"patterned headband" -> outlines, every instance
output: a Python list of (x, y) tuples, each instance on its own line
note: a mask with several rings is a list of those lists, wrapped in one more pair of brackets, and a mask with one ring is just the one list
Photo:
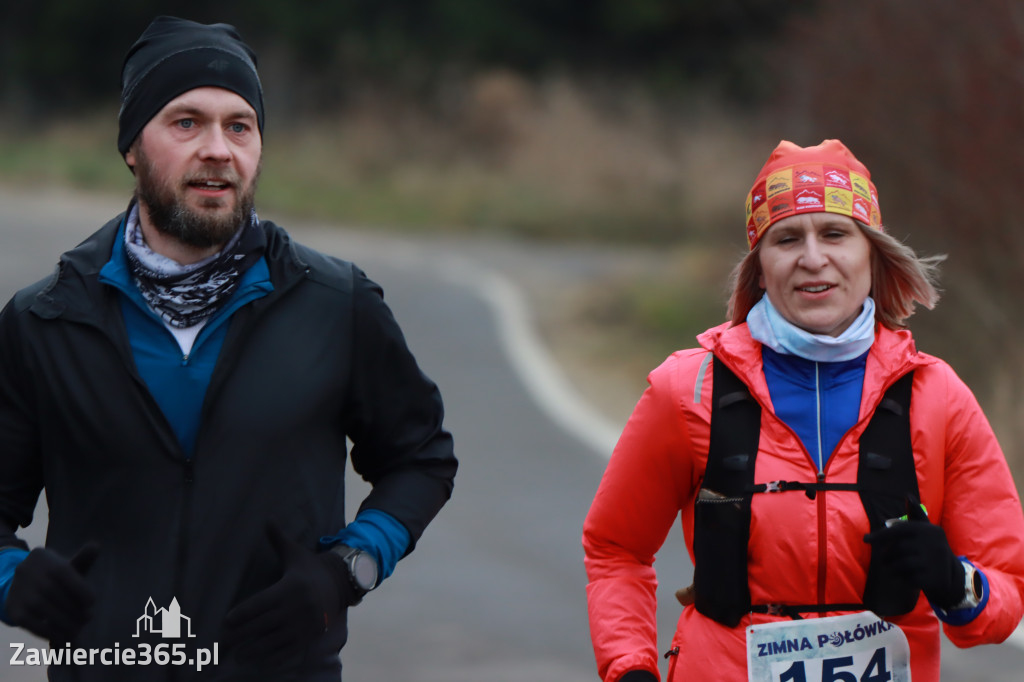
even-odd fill
[(752, 250), (763, 233), (773, 224), (784, 218), (804, 213), (821, 212), (841, 214), (860, 221), (878, 230), (883, 230), (877, 192), (868, 171), (839, 140), (825, 140), (821, 145), (803, 148), (785, 140), (778, 145), (761, 171), (746, 200), (746, 228), (748, 244)]

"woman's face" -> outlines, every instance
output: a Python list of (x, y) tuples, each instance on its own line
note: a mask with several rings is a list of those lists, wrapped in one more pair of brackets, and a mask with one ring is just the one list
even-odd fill
[(785, 218), (771, 226), (761, 238), (759, 261), (762, 273), (759, 282), (780, 314), (794, 325), (812, 333), (837, 336), (847, 329), (858, 315), (871, 289), (871, 244), (853, 219), (838, 214), (815, 212)]

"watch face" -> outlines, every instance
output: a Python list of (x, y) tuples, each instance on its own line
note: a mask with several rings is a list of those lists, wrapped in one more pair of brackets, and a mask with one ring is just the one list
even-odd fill
[(375, 587), (377, 578), (377, 568), (376, 561), (369, 555), (364, 552), (358, 552), (354, 556), (350, 565), (353, 578), (356, 584), (363, 589), (369, 591)]

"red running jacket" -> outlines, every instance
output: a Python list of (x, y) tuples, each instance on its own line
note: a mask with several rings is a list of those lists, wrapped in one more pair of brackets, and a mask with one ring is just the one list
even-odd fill
[[(583, 532), (590, 627), (599, 673), (606, 682), (617, 681), (627, 670), (644, 669), (658, 675), (654, 558), (678, 514), (692, 561), (694, 502), (702, 479), (708, 451), (712, 373), (707, 359), (709, 350), (744, 380), (763, 409), (755, 483), (781, 479), (815, 481), (817, 467), (795, 433), (774, 414), (761, 362), (761, 345), (751, 338), (746, 324), (730, 327), (727, 323), (699, 335), (700, 348), (676, 352), (648, 376), (649, 385), (624, 428), (584, 523)], [(855, 483), (859, 456), (859, 438), (887, 388), (907, 372), (915, 370), (910, 415), (914, 457), (921, 496), (932, 522), (942, 525), (955, 554), (968, 557), (988, 578), (991, 597), (977, 618), (961, 627), (942, 624), (949, 639), (960, 647), (1002, 642), (1024, 616), (1024, 513), (1002, 451), (973, 394), (945, 362), (917, 351), (910, 332), (880, 328), (868, 356), (858, 422), (844, 435), (825, 468), (827, 482)], [(752, 503), (748, 578), (753, 603), (848, 603), (861, 601), (871, 549), (863, 540), (870, 526), (856, 492), (829, 491), (811, 500), (801, 493), (755, 495)], [(775, 615), (748, 614), (736, 628), (728, 628), (687, 607), (681, 613), (672, 646), (680, 649), (676, 660), (690, 679), (747, 680), (745, 627), (781, 619)], [(940, 668), (940, 623), (922, 594), (913, 612), (891, 620), (905, 632), (910, 646), (913, 680), (938, 680)], [(681, 673), (670, 672), (670, 682), (682, 680)]]

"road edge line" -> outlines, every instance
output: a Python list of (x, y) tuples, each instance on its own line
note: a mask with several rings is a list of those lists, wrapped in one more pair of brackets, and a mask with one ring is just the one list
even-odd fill
[(605, 460), (609, 459), (617, 441), (621, 428), (615, 425), (580, 396), (539, 336), (531, 319), (530, 308), (525, 295), (511, 279), (491, 269), (476, 265), (460, 257), (450, 256), (438, 263), (438, 271), (447, 279), (476, 293), (487, 305), (493, 314), (498, 330), (498, 337), (515, 373), (531, 397), (541, 410), (560, 427)]

